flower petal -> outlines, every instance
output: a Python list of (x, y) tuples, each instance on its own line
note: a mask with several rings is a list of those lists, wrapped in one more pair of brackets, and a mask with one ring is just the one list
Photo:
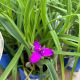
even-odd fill
[(37, 41), (35, 41), (34, 44), (34, 50), (36, 51), (40, 51), (41, 50), (41, 46), (39, 42)]
[(42, 48), (41, 55), (45, 57), (48, 57), (53, 55), (54, 53), (52, 49), (46, 48)]
[(42, 57), (39, 53), (40, 52), (32, 52), (32, 55), (30, 57), (30, 62), (33, 64), (38, 62)]

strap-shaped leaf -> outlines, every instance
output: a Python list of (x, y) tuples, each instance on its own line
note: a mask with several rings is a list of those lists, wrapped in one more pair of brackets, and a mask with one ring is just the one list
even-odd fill
[[(58, 51), (61, 51), (61, 48), (59, 40), (57, 35), (55, 31), (56, 30), (51, 30), (50, 33), (55, 43), (56, 47)], [(64, 62), (63, 55), (60, 55), (61, 68), (62, 78), (62, 80), (65, 80), (64, 69)]]
[(67, 34), (69, 35), (66, 34), (62, 34), (64, 35), (60, 35), (59, 38), (60, 39), (67, 40), (71, 41), (78, 42), (78, 37), (74, 36)]
[(68, 14), (70, 14), (72, 13), (72, 1), (70, 0), (68, 0), (68, 12), (67, 10)]
[(24, 35), (22, 33), (13, 21), (9, 16), (4, 13), (2, 14), (0, 14), (0, 22), (11, 35), (21, 43), (23, 43), (27, 49), (27, 51), (29, 51), (30, 52), (28, 48), (28, 44), (25, 39)]
[(57, 73), (54, 67), (54, 63), (52, 59), (48, 60), (49, 59), (46, 59), (42, 60), (37, 64), (41, 65), (45, 64), (47, 67), (50, 74), (50, 79), (53, 80), (59, 80)]
[[(27, 3), (25, 8), (24, 17), (24, 28), (25, 36), (29, 31), (29, 27), (30, 29), (29, 25), (30, 15), (32, 11), (33, 7), (34, 9), (35, 0), (30, 0), (32, 1), (28, 0), (27, 1)], [(26, 37), (27, 37), (27, 36), (26, 35)]]
[(55, 53), (59, 55), (61, 54), (64, 55), (71, 56), (75, 56), (80, 57), (80, 52), (72, 52), (60, 51), (56, 51), (55, 49)]
[(51, 76), (51, 80), (59, 80), (58, 77), (58, 76), (53, 65), (53, 61), (49, 60), (51, 61), (47, 60), (45, 61), (45, 65), (47, 65), (49, 71)]
[(46, 4), (46, 0), (41, 0), (41, 15), (44, 28), (45, 29), (48, 27), (46, 26), (47, 24), (47, 15)]

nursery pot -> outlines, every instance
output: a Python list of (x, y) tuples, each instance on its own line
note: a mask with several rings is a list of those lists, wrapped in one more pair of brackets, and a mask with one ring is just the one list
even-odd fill
[[(65, 67), (68, 63), (69, 65), (68, 64), (67, 69), (71, 71), (74, 63), (75, 59), (74, 57), (65, 57), (64, 60), (64, 65)], [(78, 72), (80, 69), (80, 59), (79, 57), (75, 70), (75, 72)]]
[[(8, 54), (6, 53), (7, 54), (3, 54), (1, 59), (0, 61), (0, 65), (3, 69), (7, 69), (6, 68), (8, 65), (11, 59), (10, 58)], [(19, 68), (18, 69), (20, 76), (20, 80), (25, 80), (26, 78), (26, 76), (23, 69)], [(32, 74), (29, 76), (30, 80), (40, 80), (40, 76), (38, 75), (32, 75)], [(43, 76), (44, 78), (44, 75)]]
[[(26, 78), (26, 76), (24, 72), (20, 67), (19, 70), (21, 80), (25, 80)], [(40, 80), (40, 76), (38, 75), (32, 75), (32, 74), (29, 76), (30, 80)]]

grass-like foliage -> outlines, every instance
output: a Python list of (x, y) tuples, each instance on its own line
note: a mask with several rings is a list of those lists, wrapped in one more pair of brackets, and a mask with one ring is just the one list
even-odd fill
[[(35, 40), (39, 40), (41, 44), (42, 45), (47, 47), (53, 49), (55, 54), (54, 55), (52, 58), (42, 60), (37, 64), (35, 65), (39, 66), (40, 70), (40, 74), (43, 74), (42, 69), (43, 64), (45, 64), (47, 66), (47, 70), (45, 73), (47, 78), (44, 79), (47, 80), (59, 80), (58, 77), (59, 77), (56, 71), (55, 65), (56, 67), (57, 65), (57, 61), (58, 57), (60, 59), (61, 69), (61, 73), (62, 79), (60, 80), (65, 80), (65, 76), (64, 74), (65, 70), (64, 63), (64, 58), (66, 55), (69, 56), (74, 56), (75, 58), (74, 66), (73, 66), (70, 77), (70, 80), (72, 80), (72, 75), (75, 69), (78, 59), (80, 56), (80, 13), (80, 1), (78, 0), (0, 0), (0, 30), (2, 33), (4, 37), (5, 43), (5, 49), (9, 54), (10, 55), (12, 60), (4, 71), (0, 78), (0, 80), (4, 80), (7, 78), (11, 71), (12, 71), (12, 75), (14, 80), (16, 80), (17, 70), (18, 67), (22, 66), (22, 69), (23, 67), (25, 73), (28, 75), (32, 74), (35, 64), (30, 68), (33, 69), (29, 72), (27, 72), (26, 68), (24, 65), (25, 61), (27, 63), (31, 54), (31, 49)], [(27, 60), (25, 60), (23, 52), (25, 51), (27, 56), (26, 55)], [(22, 64), (20, 66), (19, 60), (20, 60)], [(74, 52), (70, 52), (71, 50), (76, 51)], [(15, 47), (16, 46), (17, 51), (16, 53)], [(43, 79), (41, 78), (41, 80), (45, 80)], [(15, 74), (14, 72), (15, 69)], [(49, 73), (51, 74), (48, 74)]]

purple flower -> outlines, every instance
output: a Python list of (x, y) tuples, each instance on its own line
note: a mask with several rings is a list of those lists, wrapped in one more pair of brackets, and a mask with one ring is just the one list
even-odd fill
[(37, 41), (35, 41), (34, 44), (34, 50), (36, 51), (40, 51), (41, 50), (41, 46), (39, 42)]
[(33, 64), (38, 62), (42, 57), (38, 52), (32, 52), (32, 55), (30, 57), (30, 62)]
[(48, 48), (42, 48), (39, 42), (37, 41), (35, 41), (34, 44), (34, 52), (32, 52), (32, 55), (30, 57), (30, 61), (32, 64), (36, 63), (41, 59), (43, 58), (41, 57), (49, 57), (53, 55), (54, 53), (52, 49)]
[(53, 55), (54, 54), (52, 49), (46, 48), (42, 48), (41, 55), (45, 57), (48, 57)]

